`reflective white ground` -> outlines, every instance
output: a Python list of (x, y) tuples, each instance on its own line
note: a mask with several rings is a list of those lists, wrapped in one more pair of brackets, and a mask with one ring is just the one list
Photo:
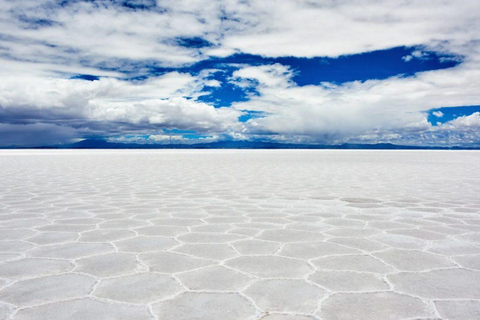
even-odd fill
[(480, 319), (480, 152), (454, 151), (217, 151), (17, 151), (0, 151), (0, 319), (97, 320), (113, 319), (292, 320), (353, 320), (432, 319), (467, 320)]

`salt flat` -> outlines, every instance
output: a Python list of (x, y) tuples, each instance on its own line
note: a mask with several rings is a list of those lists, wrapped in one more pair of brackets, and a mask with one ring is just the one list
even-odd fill
[(76, 319), (80, 320), (111, 319), (305, 320), (309, 319), (338, 320), (436, 319), (467, 320), (480, 319), (480, 153), (464, 151), (355, 151), (301, 150), (111, 151), (15, 151), (0, 151), (0, 319)]

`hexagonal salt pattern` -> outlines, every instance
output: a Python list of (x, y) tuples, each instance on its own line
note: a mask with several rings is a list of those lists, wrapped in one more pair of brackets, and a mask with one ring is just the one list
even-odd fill
[(32, 308), (22, 309), (16, 313), (12, 319), (21, 320), (36, 320), (40, 319), (59, 320), (103, 320), (107, 319), (124, 320), (151, 320), (155, 319), (149, 311), (147, 307), (119, 304), (114, 304), (103, 301), (99, 301), (91, 299), (81, 299), (52, 303)]
[(317, 308), (320, 300), (324, 295), (325, 291), (318, 287), (303, 280), (293, 280), (288, 279), (284, 280), (265, 280), (259, 281), (250, 286), (244, 293), (253, 299), (260, 308), (267, 311), (302, 313), (308, 314), (314, 312)]
[(249, 319), (256, 314), (256, 310), (248, 300), (235, 293), (184, 293), (174, 299), (158, 303), (153, 307), (154, 313), (158, 314), (162, 319), (181, 320), (202, 320), (206, 319), (213, 320), (222, 320), (226, 319), (237, 320)]
[(382, 151), (242, 151), (238, 150), (208, 151), (23, 151), (0, 151), (0, 166), (4, 183), (0, 185), (0, 319), (99, 320), (109, 319), (148, 320), (236, 319), (247, 320), (397, 320), (411, 319), (460, 320), (480, 318), (480, 175), (480, 152)]
[(336, 294), (330, 297), (323, 303), (321, 308), (317, 313), (323, 320), (374, 320), (397, 319), (407, 319), (433, 317), (434, 313), (424, 301), (410, 296), (389, 292), (381, 292), (377, 293)]
[(132, 303), (142, 303), (146, 304), (176, 295), (184, 290), (181, 285), (170, 276), (151, 273), (143, 273), (134, 275), (104, 280), (99, 284), (94, 293), (95, 297), (103, 298)]
[(96, 280), (86, 276), (77, 274), (64, 274), (62, 275), (50, 276), (20, 281), (14, 283), (0, 291), (0, 300), (17, 306), (24, 307), (38, 305), (59, 300), (78, 298), (89, 294), (90, 293)]

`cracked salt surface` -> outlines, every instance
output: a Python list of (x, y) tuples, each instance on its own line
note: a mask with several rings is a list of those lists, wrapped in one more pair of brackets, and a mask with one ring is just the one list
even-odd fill
[(459, 320), (480, 319), (480, 152), (279, 150), (135, 151), (46, 151), (12, 150), (0, 152), (2, 175), (0, 187), (0, 319), (99, 320), (109, 319), (142, 320), (234, 319), (259, 320), (394, 320), (430, 319)]

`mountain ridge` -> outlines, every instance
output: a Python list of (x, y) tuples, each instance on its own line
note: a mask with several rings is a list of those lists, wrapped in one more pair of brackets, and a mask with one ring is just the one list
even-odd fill
[(109, 142), (102, 139), (86, 139), (75, 143), (60, 145), (29, 147), (20, 147), (16, 146), (4, 147), (0, 149), (324, 149), (347, 150), (479, 150), (479, 147), (469, 147), (453, 146), (449, 147), (431, 146), (417, 146), (399, 145), (388, 143), (366, 144), (351, 144), (347, 143), (336, 145), (310, 144), (290, 144), (273, 142), (257, 141), (221, 141), (204, 143), (182, 144), (150, 144), (128, 143)]

